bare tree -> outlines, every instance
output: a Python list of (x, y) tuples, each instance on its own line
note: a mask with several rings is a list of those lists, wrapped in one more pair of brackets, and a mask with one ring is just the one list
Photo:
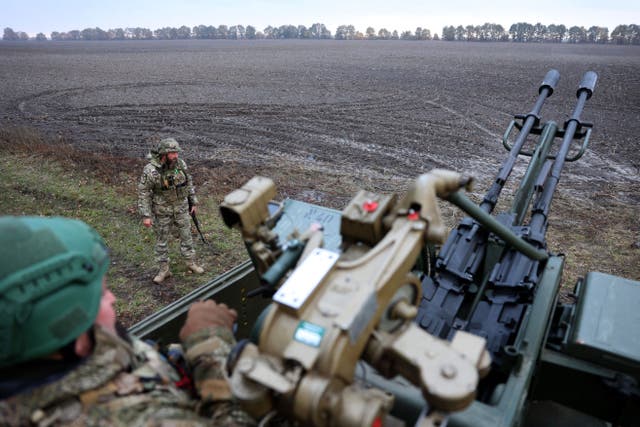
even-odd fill
[(192, 34), (190, 28), (186, 26), (182, 26), (176, 30), (176, 38), (181, 39), (190, 39)]
[(378, 38), (383, 40), (387, 40), (391, 38), (391, 33), (385, 28), (383, 28), (378, 31)]
[(228, 37), (229, 30), (227, 26), (225, 25), (219, 25), (217, 30), (217, 34), (216, 38), (225, 39), (229, 38)]
[(587, 30), (583, 27), (573, 26), (569, 28), (567, 41), (570, 43), (585, 43), (588, 41), (587, 34)]
[(340, 40), (354, 40), (356, 31), (354, 26), (352, 25), (340, 25), (336, 30), (335, 35), (335, 39)]
[(564, 41), (567, 30), (565, 25), (558, 25), (552, 24), (548, 26), (548, 38), (547, 40), (551, 42), (560, 43)]
[(298, 38), (303, 39), (310, 39), (311, 37), (311, 31), (306, 26), (302, 25), (298, 25), (297, 28)]
[(17, 33), (11, 28), (8, 27), (4, 29), (3, 40), (6, 41), (15, 41), (19, 40), (19, 37)]
[(442, 40), (447, 41), (452, 41), (456, 40), (456, 31), (455, 27), (451, 26), (444, 26), (442, 30)]
[(256, 39), (256, 30), (254, 26), (249, 25), (246, 27), (245, 34), (246, 38), (249, 39)]
[(620, 25), (614, 28), (614, 29), (611, 33), (611, 42), (617, 44), (636, 45), (640, 45), (640, 27), (636, 24), (632, 24), (630, 25)]
[(320, 39), (330, 39), (332, 36), (331, 32), (327, 29), (325, 25), (321, 23), (314, 23), (310, 28), (311, 38)]

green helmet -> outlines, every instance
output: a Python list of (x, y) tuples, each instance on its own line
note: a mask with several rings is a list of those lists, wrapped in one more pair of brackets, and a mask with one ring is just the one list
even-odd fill
[(177, 141), (173, 138), (167, 138), (162, 140), (161, 140), (158, 146), (157, 150), (158, 154), (162, 155), (171, 152), (180, 152), (182, 151)]
[(102, 281), (109, 265), (109, 256), (104, 242), (95, 230), (79, 220), (60, 218), (28, 217), (0, 217), (0, 367), (14, 364), (52, 353), (74, 340), (93, 325), (99, 310), (102, 293)]

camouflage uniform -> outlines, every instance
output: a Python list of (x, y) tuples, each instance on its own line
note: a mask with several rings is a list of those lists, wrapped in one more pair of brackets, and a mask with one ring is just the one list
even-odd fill
[(230, 390), (224, 375), (224, 362), (234, 341), (231, 331), (222, 327), (204, 329), (191, 335), (184, 344), (185, 356), (191, 369), (199, 399), (194, 399), (186, 392), (174, 385), (178, 373), (151, 347), (134, 337), (131, 344), (99, 327), (95, 327), (95, 350), (92, 355), (60, 379), (37, 387), (0, 401), (0, 426), (93, 426), (244, 426), (255, 425), (254, 421), (232, 401)]
[(191, 176), (188, 172), (186, 163), (179, 157), (175, 168), (170, 169), (161, 163), (159, 155), (153, 155), (150, 161), (144, 168), (138, 187), (138, 205), (141, 216), (145, 217), (154, 218), (154, 227), (156, 235), (156, 243), (155, 247), (156, 259), (160, 264), (169, 262), (168, 249), (168, 239), (172, 230), (172, 226), (176, 227), (179, 233), (181, 254), (188, 262), (195, 259), (195, 251), (192, 238), (189, 209), (189, 201), (193, 205), (197, 205), (197, 200)]

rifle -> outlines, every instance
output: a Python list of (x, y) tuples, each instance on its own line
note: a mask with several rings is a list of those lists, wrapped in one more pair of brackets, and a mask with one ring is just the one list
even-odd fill
[(206, 244), (208, 245), (209, 244), (207, 240), (205, 238), (201, 230), (198, 218), (197, 219), (196, 213), (192, 211), (193, 204), (190, 198), (188, 199), (189, 211), (189, 212), (198, 232), (202, 241)]

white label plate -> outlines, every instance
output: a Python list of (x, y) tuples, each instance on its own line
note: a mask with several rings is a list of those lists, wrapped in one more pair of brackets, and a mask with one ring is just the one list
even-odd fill
[(317, 248), (306, 258), (300, 266), (296, 268), (292, 274), (274, 295), (273, 300), (277, 302), (295, 309), (300, 308), (305, 301), (326, 275), (331, 269), (338, 259), (339, 255), (331, 251), (325, 249)]

